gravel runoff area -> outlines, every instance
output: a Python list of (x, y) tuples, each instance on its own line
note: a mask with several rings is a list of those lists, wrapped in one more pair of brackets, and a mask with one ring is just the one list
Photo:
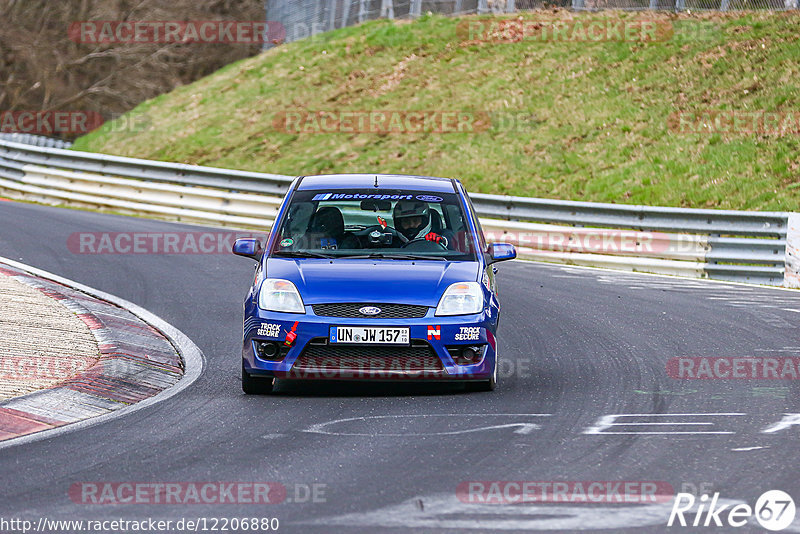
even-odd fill
[(74, 376), (95, 364), (100, 356), (97, 340), (92, 334), (87, 324), (60, 301), (5, 274), (0, 273), (0, 401), (27, 394), (37, 390), (52, 387)]

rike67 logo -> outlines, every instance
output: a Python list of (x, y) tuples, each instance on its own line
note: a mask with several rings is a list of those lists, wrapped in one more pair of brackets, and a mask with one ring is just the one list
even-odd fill
[(743, 527), (754, 518), (763, 528), (772, 531), (780, 531), (792, 524), (796, 513), (795, 504), (791, 496), (780, 490), (771, 490), (764, 493), (758, 498), (754, 507), (741, 502), (733, 504), (726, 498), (727, 504), (720, 504), (719, 493), (714, 493), (710, 500), (707, 494), (701, 495), (698, 499), (692, 493), (678, 493), (675, 498), (667, 526), (684, 526), (703, 527), (716, 526)]

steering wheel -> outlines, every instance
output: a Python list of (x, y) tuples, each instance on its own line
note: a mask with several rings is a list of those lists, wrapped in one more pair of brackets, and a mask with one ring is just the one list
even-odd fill
[(388, 226), (384, 227), (380, 225), (372, 225), (353, 233), (353, 235), (360, 237), (368, 237), (372, 232), (377, 231), (381, 233), (389, 233), (401, 240), (405, 247), (409, 242), (408, 238), (393, 228)]
[(411, 246), (416, 243), (420, 243), (422, 242), (440, 246), (443, 250), (447, 250), (448, 244), (447, 238), (441, 235), (441, 241), (438, 242), (434, 241), (429, 241), (424, 238), (416, 238), (411, 240), (404, 244), (401, 248), (405, 249)]

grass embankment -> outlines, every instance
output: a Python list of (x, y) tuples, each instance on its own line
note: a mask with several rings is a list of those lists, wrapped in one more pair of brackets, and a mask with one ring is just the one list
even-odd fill
[[(796, 132), (679, 133), (669, 126), (673, 114), (724, 110), (744, 113), (761, 111), (800, 114), (800, 15), (759, 13), (694, 17), (644, 13), (575, 14), (561, 11), (524, 14), (524, 18), (650, 20), (672, 27), (674, 34), (661, 42), (481, 42), (463, 32), (467, 20), (430, 16), (412, 22), (379, 20), (284, 45), (226, 67), (211, 76), (140, 105), (133, 113), (145, 115), (148, 126), (142, 131), (115, 131), (112, 124), (78, 140), (74, 148), (121, 155), (285, 174), (341, 172), (394, 172), (459, 177), (470, 191), (607, 202), (762, 210), (797, 210), (800, 198), (800, 136), (797, 123), (780, 125)], [(275, 118), (296, 110), (315, 111), (438, 110), (489, 113), (490, 127), (467, 133), (287, 133), (276, 127)]]

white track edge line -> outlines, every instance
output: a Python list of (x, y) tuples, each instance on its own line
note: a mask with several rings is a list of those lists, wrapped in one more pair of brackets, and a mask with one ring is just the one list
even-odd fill
[(534, 264), (559, 268), (578, 269), (594, 271), (611, 274), (623, 275), (627, 274), (640, 276), (664, 278), (675, 281), (692, 281), (696, 282), (740, 286), (756, 289), (767, 289), (791, 292), (796, 295), (800, 295), (800, 290), (792, 288), (753, 283), (730, 281), (708, 278), (698, 278), (657, 273), (652, 273), (637, 271), (632, 271), (599, 267), (548, 262), (519, 258), (515, 258), (511, 263)]

